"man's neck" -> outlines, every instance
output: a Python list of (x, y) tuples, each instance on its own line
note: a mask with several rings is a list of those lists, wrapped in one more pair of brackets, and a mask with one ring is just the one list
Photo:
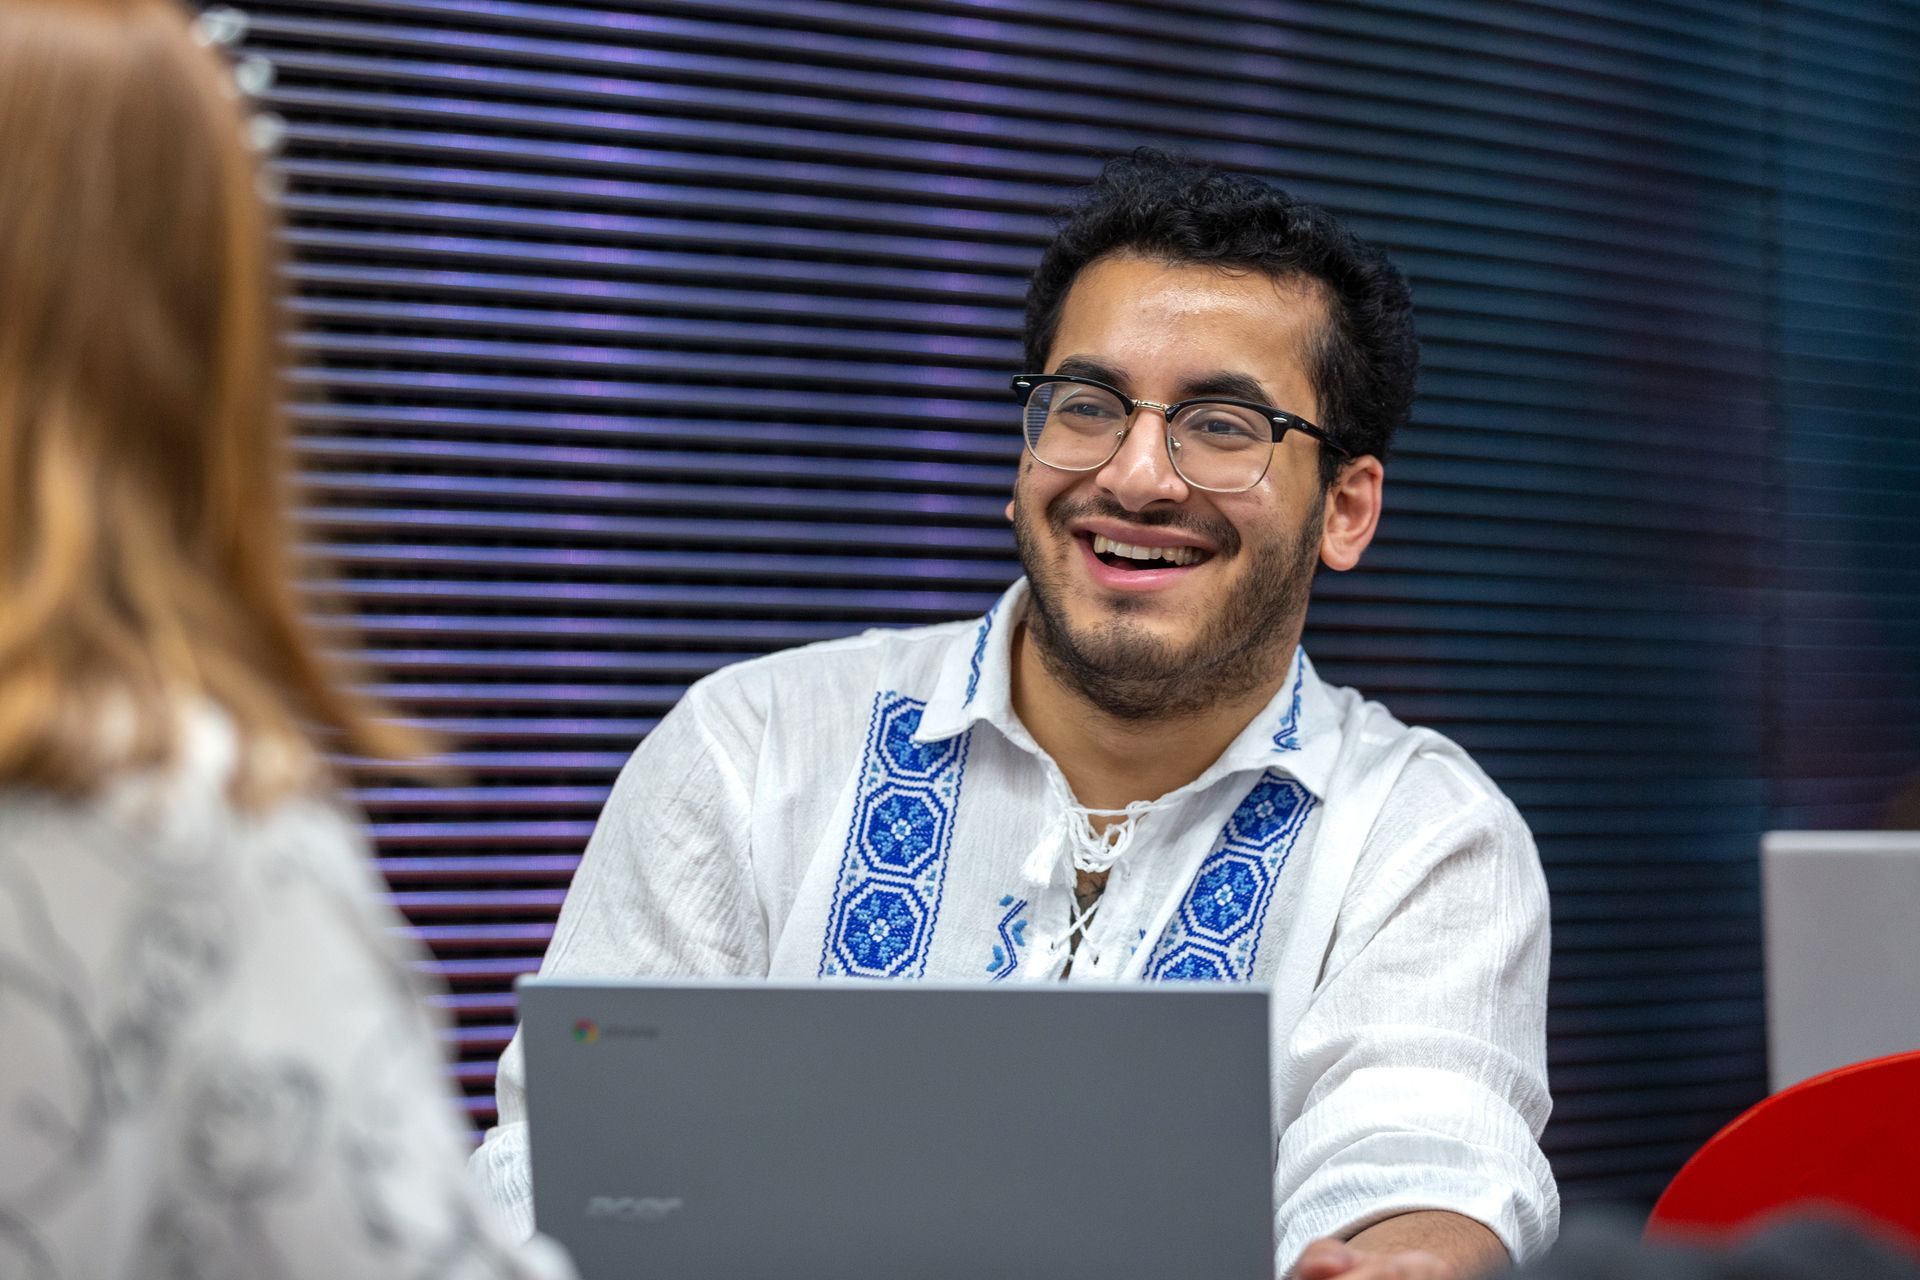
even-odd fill
[(1111, 717), (1047, 671), (1028, 628), (1023, 621), (1012, 639), (1011, 698), (1014, 710), (1037, 744), (1054, 759), (1081, 805), (1097, 809), (1120, 809), (1132, 802), (1156, 799), (1198, 778), (1272, 698), (1291, 670), (1283, 665), (1271, 683), (1257, 687), (1243, 696), (1190, 715), (1138, 720)]

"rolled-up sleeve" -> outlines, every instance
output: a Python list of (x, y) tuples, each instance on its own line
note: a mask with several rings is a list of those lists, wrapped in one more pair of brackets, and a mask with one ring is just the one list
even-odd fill
[(1380, 1220), (1416, 1210), (1451, 1211), (1485, 1224), (1518, 1262), (1543, 1252), (1557, 1234), (1559, 1209), (1554, 1178), (1537, 1142), (1550, 1108), (1544, 1058), (1549, 929), (1546, 888), (1531, 836), (1516, 810), (1487, 783), (1441, 763), (1398, 806), (1383, 813), (1358, 860), (1313, 998), (1284, 1043), (1276, 1068), (1277, 1116), (1281, 1122), (1275, 1185), (1277, 1261), (1283, 1273), (1307, 1242), (1319, 1236), (1348, 1237)]

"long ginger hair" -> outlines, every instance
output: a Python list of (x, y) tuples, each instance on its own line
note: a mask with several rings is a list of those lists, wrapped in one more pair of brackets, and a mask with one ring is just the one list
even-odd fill
[(302, 616), (290, 536), (276, 217), (260, 193), (261, 162), (246, 142), (246, 113), (221, 54), (194, 42), (185, 10), (169, 0), (0, 0), (0, 783), (82, 795), (121, 771), (165, 764), (174, 756), (184, 705), (209, 700), (227, 713), (241, 741), (232, 797), (251, 807), (321, 779), (321, 747), (390, 760), (420, 753), (428, 744), (350, 690), (357, 674), (324, 657)]

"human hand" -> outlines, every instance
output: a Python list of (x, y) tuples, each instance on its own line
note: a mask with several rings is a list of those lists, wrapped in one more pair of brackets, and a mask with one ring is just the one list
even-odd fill
[(1293, 1280), (1396, 1280), (1457, 1280), (1459, 1273), (1453, 1266), (1435, 1254), (1420, 1250), (1365, 1251), (1356, 1249), (1337, 1239), (1327, 1237), (1311, 1241), (1304, 1249), (1290, 1274)]

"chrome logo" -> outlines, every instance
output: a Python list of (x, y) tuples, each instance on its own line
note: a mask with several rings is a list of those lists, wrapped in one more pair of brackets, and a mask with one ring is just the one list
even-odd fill
[(597, 1023), (590, 1019), (582, 1019), (575, 1023), (573, 1029), (573, 1038), (578, 1042), (591, 1044), (598, 1040), (600, 1032)]

